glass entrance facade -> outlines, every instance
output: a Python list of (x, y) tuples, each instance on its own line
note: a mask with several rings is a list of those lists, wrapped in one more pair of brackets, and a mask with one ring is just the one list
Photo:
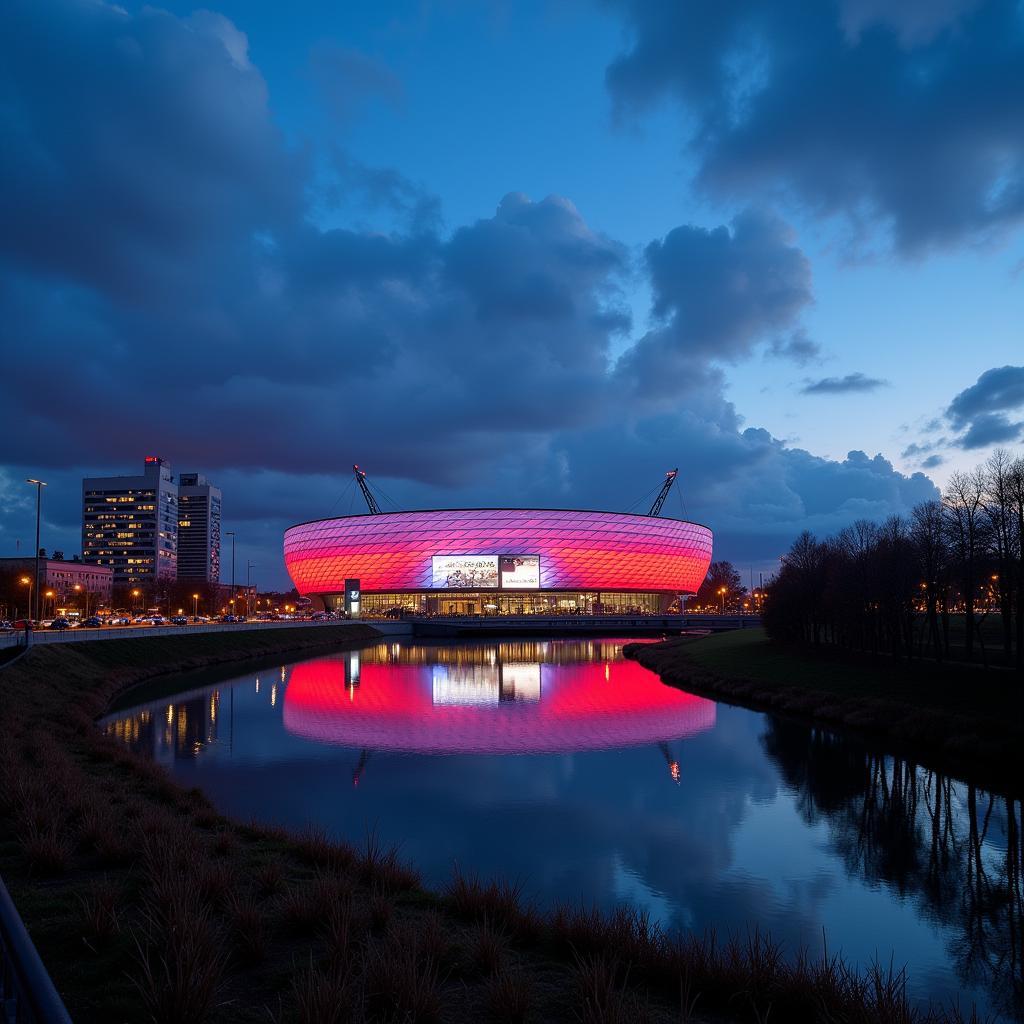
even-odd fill
[[(409, 615), (462, 616), (585, 615), (655, 615), (679, 610), (678, 598), (673, 595), (655, 592), (531, 591), (424, 593), (363, 593), (361, 611), (362, 617), (399, 617)], [(326, 595), (325, 602), (329, 610), (344, 611), (344, 594)]]

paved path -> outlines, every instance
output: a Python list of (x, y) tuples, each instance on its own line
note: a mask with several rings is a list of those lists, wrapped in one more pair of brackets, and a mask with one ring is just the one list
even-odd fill
[[(113, 626), (94, 628), (79, 627), (63, 630), (38, 629), (30, 633), (31, 645), (46, 643), (69, 643), (99, 640), (136, 639), (144, 637), (208, 633), (220, 631), (245, 631), (275, 629), (313, 629), (343, 625), (370, 625), (385, 635), (411, 635), (412, 627), (407, 621), (369, 620), (317, 621), (295, 620), (291, 621), (257, 621), (241, 623), (217, 623), (152, 626)], [(24, 645), (24, 631), (0, 632), (0, 648)]]

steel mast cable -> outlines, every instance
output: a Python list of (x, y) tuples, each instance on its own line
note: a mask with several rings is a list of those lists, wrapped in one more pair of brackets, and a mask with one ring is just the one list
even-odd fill
[(642, 503), (646, 501), (655, 493), (660, 490), (661, 485), (659, 484), (658, 486), (650, 489), (639, 497), (630, 505), (624, 510), (627, 513)]
[(354, 479), (350, 478), (347, 485), (338, 496), (328, 512), (328, 517), (331, 514), (340, 502), (354, 485)]

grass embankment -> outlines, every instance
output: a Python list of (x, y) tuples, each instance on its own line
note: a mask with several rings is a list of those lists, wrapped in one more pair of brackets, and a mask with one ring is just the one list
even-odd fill
[(855, 975), (836, 959), (787, 961), (763, 934), (718, 944), (712, 937), (667, 937), (634, 913), (603, 917), (582, 908), (566, 908), (544, 917), (522, 903), (515, 887), (499, 882), (485, 884), (457, 875), (440, 895), (423, 891), (414, 872), (371, 840), (358, 849), (330, 841), (315, 829), (298, 836), (222, 818), (197, 790), (183, 791), (161, 769), (95, 728), (95, 720), (126, 687), (174, 671), (368, 640), (374, 631), (341, 626), (307, 631), (274, 631), (38, 647), (0, 675), (0, 868), (75, 1021), (274, 1022), (582, 1021), (587, 1022), (742, 1020), (893, 1022), (960, 1020), (959, 1013), (919, 1015), (907, 1008), (900, 977)]
[(719, 634), (697, 639), (683, 637), (656, 644), (627, 645), (624, 653), (659, 674), (666, 683), (694, 692), (762, 710), (772, 710), (808, 717), (823, 725), (849, 729), (885, 742), (894, 749), (1004, 792), (1008, 786), (1017, 788), (1024, 777), (1024, 699), (1020, 678), (1007, 671), (986, 672), (971, 666), (939, 665), (933, 662), (895, 663), (890, 659), (855, 655), (828, 648), (822, 650), (774, 643), (761, 628)]

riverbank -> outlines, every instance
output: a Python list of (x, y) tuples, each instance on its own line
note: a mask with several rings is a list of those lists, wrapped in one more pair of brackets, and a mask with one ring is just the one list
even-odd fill
[(609, 918), (571, 906), (544, 917), (522, 903), (515, 885), (455, 876), (442, 894), (424, 891), (412, 869), (370, 838), (358, 849), (330, 841), (315, 829), (300, 835), (226, 820), (196, 790), (184, 791), (156, 764), (134, 755), (94, 722), (125, 689), (188, 670), (308, 655), (374, 642), (375, 632), (367, 627), (337, 626), (314, 631), (226, 633), (35, 648), (0, 676), (0, 870), (75, 1021), (467, 1021), (646, 1021), (782, 1019), (792, 1021), (956, 1021), (959, 1014), (907, 1012), (898, 975), (857, 976), (837, 959), (814, 962), (789, 958), (756, 929), (732, 943), (708, 937), (667, 938), (638, 915), (624, 912)]
[(820, 725), (849, 730), (882, 743), (888, 748), (1000, 792), (1019, 785), (1024, 775), (1024, 699), (1018, 679), (1009, 672), (986, 672), (970, 666), (944, 666), (926, 662), (898, 665), (887, 659), (775, 643), (759, 629), (719, 634), (697, 639), (684, 637), (653, 644), (628, 644), (623, 653), (658, 674), (667, 683), (700, 695), (764, 711), (775, 711), (807, 718)]

